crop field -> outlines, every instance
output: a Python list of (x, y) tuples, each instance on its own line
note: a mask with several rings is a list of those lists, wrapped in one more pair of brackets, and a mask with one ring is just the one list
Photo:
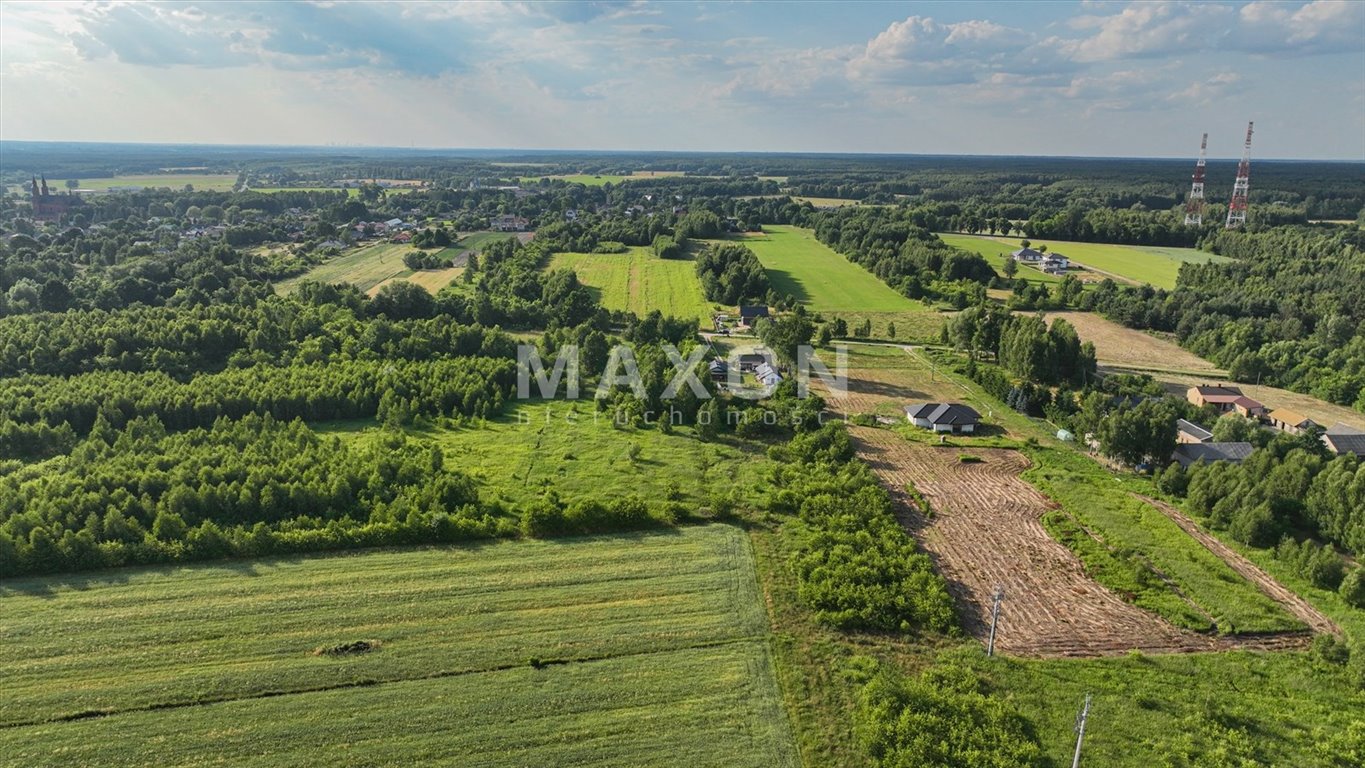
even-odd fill
[[(615, 426), (609, 414), (598, 414), (588, 400), (579, 402), (543, 401), (515, 405), (508, 414), (478, 426), (421, 430), (420, 436), (435, 440), (447, 455), (479, 483), (481, 495), (515, 504), (537, 500), (551, 487), (568, 503), (581, 498), (611, 498), (633, 493), (652, 499), (675, 499), (699, 506), (705, 504), (714, 490), (731, 488), (757, 493), (765, 458), (757, 448), (718, 442), (702, 443), (693, 437), (690, 428), (678, 427), (674, 433)], [(352, 431), (340, 433), (343, 439), (364, 440), (379, 434), (362, 422), (345, 423)]]
[(764, 232), (743, 236), (737, 240), (752, 250), (766, 270), (774, 289), (780, 294), (790, 294), (817, 312), (857, 311), (876, 312), (927, 312), (925, 305), (902, 296), (869, 272), (816, 240), (812, 231), (790, 226), (765, 225)]
[(767, 627), (747, 538), (732, 526), (706, 526), (659, 534), (370, 552), (153, 569), (135, 569), (5, 582), (1, 671), (6, 681), (6, 707), (0, 713), (0, 753), (17, 765), (187, 765), (213, 760), (261, 765), (442, 763), (492, 765), (640, 765), (667, 753), (692, 765), (794, 765), (796, 760), (765, 637)]
[(1096, 346), (1097, 359), (1100, 365), (1154, 373), (1163, 371), (1224, 378), (1226, 373), (1210, 362), (1184, 349), (1174, 342), (1143, 331), (1127, 328), (1095, 313), (1085, 312), (1050, 312), (1045, 315), (1049, 323), (1056, 318), (1062, 318), (1074, 326), (1081, 340), (1091, 342)]
[(648, 247), (633, 247), (626, 254), (557, 253), (549, 265), (551, 269), (566, 268), (573, 269), (583, 283), (597, 290), (602, 303), (607, 309), (627, 310), (642, 316), (656, 309), (667, 315), (704, 320), (710, 316), (712, 305), (705, 298), (692, 261), (681, 259), (659, 259)]
[[(1174, 288), (1181, 264), (1227, 260), (1227, 258), (1190, 248), (1118, 245), (1062, 241), (1032, 240), (1032, 247), (1047, 244), (1048, 250), (1068, 257), (1073, 263), (1083, 265), (1101, 276), (1132, 283), (1145, 283), (1168, 289)], [(1005, 246), (1005, 253), (1020, 248), (1021, 239), (970, 235), (940, 235), (946, 239), (952, 237), (954, 246), (967, 247), (961, 244), (969, 238)], [(1020, 274), (1032, 268), (1021, 268)]]
[[(105, 178), (78, 179), (81, 188), (101, 192), (117, 188), (134, 187), (141, 189), (146, 187), (180, 189), (187, 185), (192, 185), (195, 190), (212, 191), (229, 191), (233, 189), (238, 177), (234, 174), (180, 174), (134, 174)], [(48, 185), (51, 190), (61, 191), (65, 189), (64, 180), (48, 179)]]

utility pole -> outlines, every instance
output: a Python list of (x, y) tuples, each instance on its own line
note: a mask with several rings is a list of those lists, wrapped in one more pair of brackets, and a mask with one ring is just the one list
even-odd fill
[(1081, 752), (1086, 723), (1091, 704), (1091, 695), (1087, 693), (1085, 697), (1083, 708), (1078, 715), (1075, 730), (1077, 734), (1077, 738), (1073, 760), (1072, 764), (1072, 768), (1079, 768), (1080, 764)]
[(993, 605), (991, 623), (988, 645), (988, 656), (993, 656), (997, 626), (1001, 603), (1004, 598), (1004, 591), (1003, 586), (997, 586), (993, 596)]

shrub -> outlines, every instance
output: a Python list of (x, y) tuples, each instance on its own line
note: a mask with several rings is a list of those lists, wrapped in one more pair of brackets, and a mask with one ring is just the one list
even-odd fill
[(1344, 577), (1339, 588), (1339, 594), (1346, 603), (1357, 608), (1365, 608), (1365, 567), (1357, 567)]

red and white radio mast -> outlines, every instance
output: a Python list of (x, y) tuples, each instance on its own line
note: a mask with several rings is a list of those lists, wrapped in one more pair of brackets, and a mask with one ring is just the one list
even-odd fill
[(1200, 154), (1194, 171), (1191, 190), (1186, 204), (1184, 225), (1199, 227), (1202, 223), (1202, 214), (1204, 206), (1204, 184), (1206, 160), (1207, 133), (1204, 133), (1201, 142)]
[(1244, 147), (1243, 155), (1239, 164), (1233, 192), (1228, 209), (1226, 223), (1226, 228), (1231, 229), (1245, 224), (1248, 205), (1250, 150), (1253, 127), (1253, 123), (1249, 121)]

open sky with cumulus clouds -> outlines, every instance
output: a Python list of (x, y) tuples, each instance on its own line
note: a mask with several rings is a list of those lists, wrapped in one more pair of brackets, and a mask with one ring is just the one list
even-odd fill
[(1255, 154), (1260, 157), (1365, 159), (1365, 1), (1318, 0), (1313, 2), (776, 3), (613, 2), (313, 3), (300, 2), (0, 3), (0, 139), (445, 147), (1186, 156), (1196, 151), (1200, 132), (1210, 131), (1210, 155), (1237, 156), (1247, 119), (1256, 119)]

